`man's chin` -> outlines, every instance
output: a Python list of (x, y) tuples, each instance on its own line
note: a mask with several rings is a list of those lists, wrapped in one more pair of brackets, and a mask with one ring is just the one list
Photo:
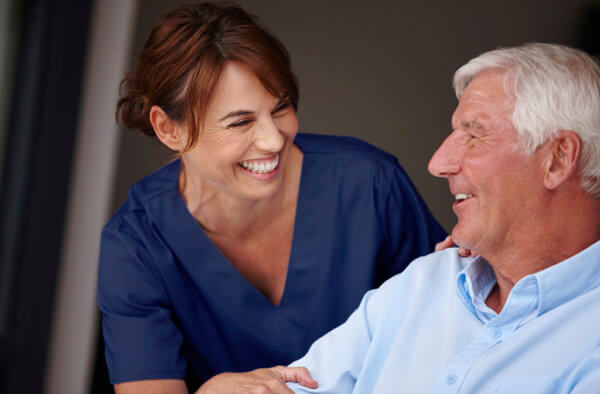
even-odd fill
[(460, 224), (457, 224), (452, 231), (451, 235), (453, 241), (456, 246), (465, 249), (471, 249), (472, 245), (472, 243), (469, 238), (464, 232), (465, 231), (461, 231)]

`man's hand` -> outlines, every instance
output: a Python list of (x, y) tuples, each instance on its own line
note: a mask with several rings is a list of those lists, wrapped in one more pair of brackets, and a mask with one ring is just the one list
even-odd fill
[[(450, 234), (444, 240), (436, 244), (434, 251), (436, 252), (449, 248), (456, 246)], [(461, 257), (466, 257), (470, 255), (475, 258), (478, 254), (475, 252), (464, 248), (458, 247), (457, 252)]]
[(274, 394), (277, 393), (294, 393), (287, 387), (286, 382), (296, 382), (308, 388), (317, 388), (318, 384), (310, 375), (307, 369), (303, 367), (291, 367), (277, 366), (272, 368), (260, 369), (244, 373), (224, 373), (217, 375), (210, 379), (197, 390), (195, 394), (246, 393)]

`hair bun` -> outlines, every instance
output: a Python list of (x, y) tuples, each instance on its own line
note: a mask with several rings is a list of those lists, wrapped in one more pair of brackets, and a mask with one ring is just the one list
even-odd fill
[(127, 77), (121, 82), (121, 88), (126, 90), (117, 103), (116, 116), (117, 122), (121, 118), (122, 122), (127, 128), (134, 129), (138, 129), (147, 135), (154, 136), (154, 131), (149, 119), (150, 109), (152, 105), (147, 95), (142, 91), (131, 86), (131, 80)]

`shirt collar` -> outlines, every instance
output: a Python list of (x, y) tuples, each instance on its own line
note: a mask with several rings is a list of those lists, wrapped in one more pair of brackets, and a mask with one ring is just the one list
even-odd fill
[[(518, 309), (524, 310), (538, 309), (534, 315), (538, 316), (580, 295), (600, 286), (600, 241), (597, 242), (575, 255), (557, 264), (531, 275), (526, 276), (517, 282), (511, 291), (505, 308), (511, 304), (519, 305)], [(481, 320), (485, 322), (493, 318), (496, 314), (484, 304), (496, 280), (492, 267), (480, 256), (468, 262), (464, 269), (459, 272), (457, 278), (457, 287), (459, 296), (465, 305)], [(537, 300), (530, 299), (523, 304), (520, 298), (521, 294), (535, 295)]]
[(457, 287), (459, 296), (463, 302), (471, 311), (477, 317), (484, 322), (493, 318), (493, 311), (486, 306), (485, 301), (497, 280), (491, 267), (483, 257), (479, 256), (468, 262), (464, 269), (459, 272), (457, 279)]
[(540, 299), (538, 315), (540, 315), (583, 294), (592, 290), (600, 285), (600, 240), (575, 255), (561, 262), (532, 275), (537, 278), (540, 294)]

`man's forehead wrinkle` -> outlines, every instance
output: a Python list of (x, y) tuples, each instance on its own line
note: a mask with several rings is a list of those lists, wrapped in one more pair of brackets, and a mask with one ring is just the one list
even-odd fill
[(477, 107), (466, 106), (462, 106), (455, 114), (452, 120), (453, 124), (456, 127), (467, 129), (479, 129), (483, 128), (486, 123), (490, 120), (490, 115), (485, 109)]

